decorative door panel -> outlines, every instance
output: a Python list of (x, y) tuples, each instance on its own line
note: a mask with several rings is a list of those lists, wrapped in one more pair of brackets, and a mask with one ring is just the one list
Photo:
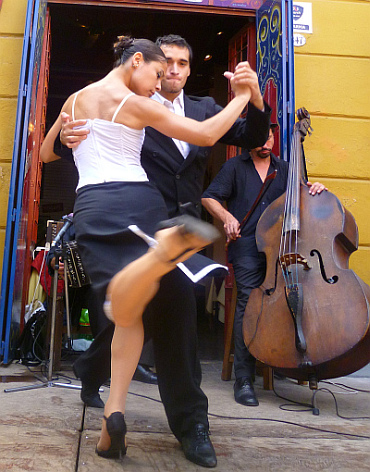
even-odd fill
[(292, 21), (292, 0), (267, 0), (257, 12), (256, 22), (257, 46), (257, 69), (262, 93), (265, 99), (273, 109), (272, 121), (278, 123), (280, 131), (275, 149), (275, 153), (285, 160), (289, 160), (290, 143), (294, 122), (294, 67)]

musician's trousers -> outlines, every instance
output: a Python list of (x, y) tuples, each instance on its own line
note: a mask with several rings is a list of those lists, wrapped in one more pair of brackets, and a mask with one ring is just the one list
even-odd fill
[[(160, 290), (149, 305), (144, 315), (145, 336), (153, 338), (153, 343), (159, 390), (171, 430), (179, 440), (194, 424), (201, 423), (209, 427), (207, 414), (208, 408), (208, 399), (200, 388), (201, 378), (201, 367), (197, 352), (197, 316), (195, 295), (193, 285), (189, 280), (178, 268), (161, 279)], [(81, 355), (74, 365), (76, 372), (83, 382), (99, 387), (110, 378), (110, 347), (115, 325), (110, 323), (95, 339), (89, 349)]]
[(246, 306), (252, 289), (259, 287), (262, 283), (265, 277), (266, 266), (264, 257), (256, 255), (245, 255), (241, 250), (239, 254), (234, 254), (232, 262), (237, 289), (237, 301), (234, 320), (234, 342), (235, 346), (234, 357), (234, 368), (236, 380), (245, 377), (253, 378), (255, 372), (255, 359), (250, 353), (245, 345), (243, 337), (243, 319)]

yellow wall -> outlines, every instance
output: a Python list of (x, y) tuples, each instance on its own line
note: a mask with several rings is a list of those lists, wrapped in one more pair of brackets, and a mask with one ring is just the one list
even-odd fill
[(305, 152), (310, 180), (319, 180), (325, 183), (355, 217), (359, 230), (359, 250), (350, 257), (350, 266), (366, 283), (370, 285), (370, 166), (369, 149), (370, 127), (370, 47), (368, 31), (370, 16), (369, 0), (312, 0), (313, 34), (304, 34), (307, 43), (301, 47), (295, 47), (295, 68), (296, 108), (305, 107), (310, 112), (313, 134), (305, 139)]
[[(3, 0), (0, 12), (0, 270), (2, 269), (8, 199), (12, 157), (17, 103), (19, 78), (27, 4), (27, 0)], [(0, 284), (1, 282), (1, 270), (0, 271)]]

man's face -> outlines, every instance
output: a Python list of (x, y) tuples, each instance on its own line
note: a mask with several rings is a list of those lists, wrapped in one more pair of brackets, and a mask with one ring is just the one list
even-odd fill
[(272, 130), (270, 128), (268, 139), (264, 145), (264, 146), (256, 148), (251, 151), (254, 155), (256, 155), (262, 159), (266, 159), (266, 158), (270, 157), (271, 152), (274, 145), (274, 135)]
[(185, 85), (190, 73), (189, 50), (186, 48), (182, 48), (175, 45), (162, 45), (161, 47), (167, 59), (167, 70), (161, 84), (162, 87), (161, 94), (168, 97), (172, 95), (173, 100), (177, 96), (178, 96)]

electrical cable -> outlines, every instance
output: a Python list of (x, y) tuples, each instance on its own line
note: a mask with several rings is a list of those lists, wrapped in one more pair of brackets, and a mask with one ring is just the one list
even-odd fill
[[(312, 398), (312, 402), (311, 404), (299, 402), (285, 397), (277, 393), (274, 385), (273, 390), (276, 396), (293, 404), (299, 406), (307, 407), (307, 409), (298, 410), (293, 408), (290, 409), (288, 408), (289, 404), (283, 404), (278, 407), (284, 411), (297, 412), (311, 411), (315, 415), (319, 415), (319, 410), (316, 405), (315, 401), (317, 393), (320, 391), (325, 391), (331, 394), (334, 400), (336, 411), (337, 416), (343, 419), (353, 420), (364, 419), (370, 419), (370, 416), (358, 417), (346, 417), (342, 416), (339, 412), (338, 403), (334, 393), (328, 389), (324, 388), (320, 388), (316, 390), (313, 394)], [(345, 386), (344, 384), (341, 384), (341, 387), (354, 390), (354, 393), (360, 390)], [(369, 391), (364, 390), (363, 393), (370, 393)], [(331, 383), (329, 382), (322, 382), (325, 383)]]
[(345, 390), (352, 390), (354, 394), (355, 393), (361, 392), (362, 393), (370, 393), (370, 390), (365, 390), (345, 385), (344, 384), (330, 381), (324, 381), (324, 380), (320, 382), (327, 384), (339, 387), (339, 388), (343, 388)]
[(214, 417), (222, 419), (233, 420), (239, 420), (262, 421), (266, 421), (279, 423), (289, 425), (295, 426), (315, 431), (322, 432), (339, 435), (344, 436), (348, 436), (356, 438), (365, 439), (370, 439), (370, 436), (360, 435), (329, 430), (324, 429), (312, 426), (305, 425), (293, 422), (282, 420), (270, 418), (246, 417), (236, 417), (224, 416), (211, 413), (208, 413), (208, 415)]
[[(370, 436), (342, 432), (320, 428), (314, 426), (310, 426), (301, 424), (294, 422), (270, 418), (246, 417), (237, 417), (220, 415), (209, 412), (208, 416), (221, 419), (230, 420), (238, 420), (261, 421), (273, 422), (277, 423), (294, 426), (315, 431), (320, 432), (361, 439), (370, 439)], [(336, 409), (337, 416), (343, 419), (353, 420), (364, 419), (370, 419), (369, 417), (355, 417), (353, 418), (341, 416), (339, 413), (337, 402), (333, 393), (329, 391), (333, 396), (335, 401)], [(128, 391), (129, 394), (135, 396), (150, 400), (158, 403), (162, 403), (161, 401), (149, 396)], [(309, 411), (313, 409), (313, 405), (293, 401), (293, 403), (310, 406), (310, 409), (301, 411)], [(321, 390), (328, 390), (326, 389), (318, 389)], [(292, 400), (286, 399), (290, 402)], [(282, 398), (281, 396), (277, 395)]]
[(315, 404), (316, 396), (319, 392), (326, 392), (332, 395), (332, 396), (334, 400), (336, 411), (337, 416), (343, 419), (352, 420), (366, 419), (370, 419), (370, 416), (358, 417), (346, 417), (340, 414), (339, 412), (338, 403), (336, 398), (333, 392), (326, 388), (322, 388), (318, 389), (314, 392), (312, 400), (313, 400), (313, 405), (316, 409), (316, 402)]
[(303, 412), (310, 411), (313, 409), (313, 405), (308, 403), (300, 402), (285, 397), (277, 393), (276, 388), (275, 390), (275, 386), (273, 383), (273, 391), (276, 396), (281, 399), (289, 402), (289, 404), (294, 404), (298, 406), (306, 407), (308, 408), (300, 410), (294, 409), (289, 409), (287, 408), (288, 404), (283, 404), (279, 406), (280, 409), (284, 411), (299, 412)]

